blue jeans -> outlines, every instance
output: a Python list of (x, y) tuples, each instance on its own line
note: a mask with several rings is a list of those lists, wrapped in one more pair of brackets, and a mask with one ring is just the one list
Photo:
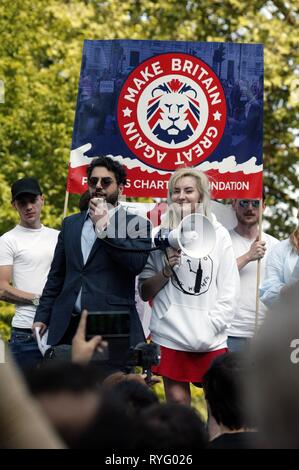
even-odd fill
[(228, 336), (227, 343), (227, 347), (228, 345), (229, 352), (243, 352), (249, 345), (249, 343), (251, 338), (239, 337), (232, 336)]
[(20, 368), (23, 369), (35, 368), (42, 361), (43, 357), (40, 351), (39, 351), (37, 343), (30, 329), (20, 329), (12, 328), (12, 332), (10, 342), (10, 350), (15, 361)]

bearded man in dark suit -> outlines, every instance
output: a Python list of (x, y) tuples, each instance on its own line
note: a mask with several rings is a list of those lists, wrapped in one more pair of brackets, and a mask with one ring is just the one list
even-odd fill
[(110, 158), (102, 156), (93, 160), (87, 170), (90, 200), (88, 209), (64, 219), (47, 281), (35, 317), (33, 328), (40, 327), (42, 336), (48, 328), (48, 345), (70, 345), (78, 325), (82, 310), (95, 311), (128, 311), (130, 315), (130, 345), (134, 346), (144, 339), (143, 329), (135, 305), (135, 277), (142, 271), (148, 256), (147, 250), (151, 245), (149, 222), (145, 219), (127, 212), (118, 202), (126, 183), (126, 174), (122, 165)]

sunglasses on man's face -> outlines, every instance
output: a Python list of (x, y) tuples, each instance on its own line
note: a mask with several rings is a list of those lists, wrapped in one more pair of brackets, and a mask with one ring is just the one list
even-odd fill
[(99, 181), (100, 181), (101, 187), (104, 189), (108, 188), (114, 181), (112, 178), (108, 177), (104, 177), (100, 178), (96, 177), (90, 177), (88, 181), (89, 186), (92, 188), (96, 188)]
[(248, 209), (250, 202), (253, 208), (258, 208), (260, 204), (260, 201), (258, 200), (239, 200), (239, 205), (243, 208), (244, 208)]

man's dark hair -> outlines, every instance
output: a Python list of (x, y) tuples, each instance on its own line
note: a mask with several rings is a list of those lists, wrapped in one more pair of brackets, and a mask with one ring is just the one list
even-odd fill
[(119, 382), (103, 390), (101, 405), (100, 409), (87, 431), (77, 443), (76, 448), (86, 449), (91, 448), (103, 449), (104, 450), (119, 449), (126, 450), (135, 448), (136, 434), (135, 428), (138, 417), (143, 410), (150, 407), (159, 401), (154, 394), (149, 388), (136, 380), (130, 379)]
[(246, 371), (245, 359), (241, 353), (227, 353), (216, 358), (204, 376), (204, 386), (205, 396), (211, 410), (213, 416), (218, 424), (222, 424), (232, 430), (237, 430), (243, 427), (249, 427), (250, 425), (247, 421), (247, 415), (244, 401), (243, 384), (245, 379)]
[(132, 416), (137, 415), (144, 409), (156, 404), (158, 404), (158, 399), (154, 393), (145, 383), (143, 384), (136, 380), (130, 379), (132, 380), (124, 380), (116, 384), (111, 388), (108, 389), (104, 394), (104, 399), (108, 400), (112, 397), (121, 401), (126, 405), (128, 413)]
[(99, 409), (87, 430), (73, 446), (75, 449), (95, 449), (105, 451), (134, 449), (135, 445), (135, 439), (136, 435), (135, 430), (135, 417), (130, 415), (124, 402), (113, 395), (110, 400), (104, 400), (101, 404)]
[(136, 448), (140, 450), (145, 449), (155, 450), (158, 449), (166, 451), (179, 450), (188, 450), (204, 448), (207, 446), (207, 436), (204, 424), (196, 412), (191, 407), (178, 404), (157, 404), (145, 410), (141, 413), (138, 421), (137, 434), (137, 439)]
[(109, 171), (114, 173), (116, 180), (118, 185), (122, 184), (125, 185), (126, 183), (126, 172), (123, 166), (117, 161), (116, 161), (109, 157), (105, 156), (99, 156), (101, 157), (94, 158), (90, 164), (87, 169), (87, 174), (88, 180), (91, 176), (92, 172), (95, 167), (104, 167)]
[[(82, 437), (92, 424), (95, 417), (99, 411), (101, 400), (100, 383), (101, 379), (95, 366), (87, 366), (55, 360), (47, 362), (37, 369), (27, 370), (25, 374), (25, 378), (30, 392), (41, 404), (55, 429), (67, 446), (71, 448), (75, 447)], [(77, 410), (74, 408), (77, 397), (80, 401), (94, 403), (95, 408), (92, 415), (83, 405), (82, 409), (78, 408), (78, 416), (72, 419), (72, 411), (76, 415)], [(59, 402), (61, 394), (70, 399), (70, 404), (71, 408), (64, 413)], [(54, 417), (51, 411), (51, 403), (57, 407), (57, 415), (66, 416), (60, 420)], [(45, 405), (43, 402), (43, 397), (47, 397)], [(93, 397), (90, 402), (90, 393)], [(46, 404), (50, 403), (50, 408)]]
[(89, 190), (86, 190), (81, 196), (79, 202), (79, 208), (81, 212), (88, 209), (89, 206), (90, 196)]
[(26, 371), (25, 378), (28, 387), (31, 393), (35, 396), (46, 394), (56, 394), (61, 392), (82, 393), (92, 390), (97, 391), (99, 388), (101, 379), (95, 366), (82, 366), (78, 364), (54, 361), (52, 362), (49, 361), (39, 368)]

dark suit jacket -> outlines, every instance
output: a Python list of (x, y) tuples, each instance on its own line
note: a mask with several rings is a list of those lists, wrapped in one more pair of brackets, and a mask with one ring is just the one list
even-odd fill
[[(34, 320), (49, 325), (49, 331), (48, 344), (55, 345), (60, 341), (68, 327), (78, 294), (82, 285), (82, 307), (90, 311), (130, 310), (131, 320), (131, 345), (135, 345), (144, 339), (142, 327), (135, 305), (135, 277), (142, 271), (149, 253), (139, 252), (121, 251), (121, 247), (140, 249), (150, 248), (149, 222), (120, 208), (113, 217), (107, 231), (107, 240), (120, 248), (114, 248), (97, 237), (85, 265), (84, 266), (81, 248), (81, 234), (86, 215), (86, 211), (67, 217), (63, 222), (50, 271)], [(143, 238), (131, 238), (135, 227), (142, 225), (147, 231), (147, 235), (143, 233)], [(131, 233), (126, 235), (126, 231)]]

